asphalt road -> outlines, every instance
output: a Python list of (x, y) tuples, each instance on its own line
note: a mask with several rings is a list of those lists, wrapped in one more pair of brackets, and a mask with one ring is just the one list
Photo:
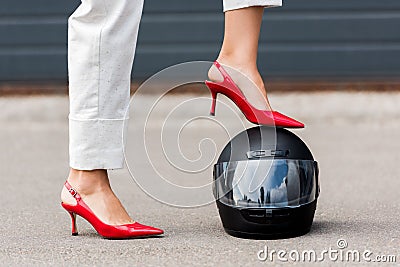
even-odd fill
[[(227, 235), (223, 229), (214, 203), (195, 208), (178, 208), (159, 202), (175, 192), (169, 192), (165, 195), (152, 197), (144, 193), (132, 179), (126, 169), (111, 172), (112, 185), (132, 216), (140, 222), (165, 229), (165, 237), (159, 238), (128, 240), (106, 240), (99, 237), (91, 226), (82, 219), (78, 220), (80, 236), (70, 236), (70, 216), (60, 207), (59, 193), (68, 172), (68, 127), (67, 123), (68, 101), (67, 97), (24, 97), (0, 99), (0, 208), (0, 265), (7, 266), (233, 266), (276, 266), (294, 264), (298, 266), (309, 266), (308, 262), (296, 262), (287, 256), (293, 249), (300, 253), (314, 249), (318, 256), (325, 250), (357, 250), (361, 255), (367, 250), (367, 256), (372, 262), (382, 256), (396, 255), (397, 265), (400, 261), (400, 204), (399, 200), (400, 178), (400, 93), (332, 93), (305, 94), (271, 94), (270, 99), (275, 109), (293, 116), (306, 123), (307, 129), (295, 131), (308, 143), (320, 165), (321, 192), (313, 226), (309, 234), (297, 238), (271, 241), (238, 239)], [(184, 100), (191, 100), (193, 96), (168, 96), (155, 112), (149, 124), (146, 136), (151, 157), (161, 173), (170, 173), (163, 154), (158, 152), (160, 139), (158, 134), (166, 114)], [(191, 125), (182, 139), (188, 157), (197, 156), (197, 142), (206, 136), (217, 138), (217, 146), (227, 140), (217, 133), (221, 130), (207, 120)], [(193, 113), (207, 113), (208, 103), (201, 101), (185, 106), (169, 119), (167, 135), (174, 135), (182, 120)], [(396, 266), (396, 263), (374, 263), (362, 258), (360, 264), (339, 259), (335, 261), (326, 256), (318, 265)], [(130, 159), (141, 180), (154, 175), (146, 166), (147, 157), (133, 153)], [(285, 250), (288, 263), (276, 258), (260, 261), (257, 255), (266, 245), (271, 250)], [(138, 112), (131, 115), (130, 136), (134, 139), (144, 130), (135, 123), (135, 119), (145, 115)], [(235, 119), (221, 108), (217, 119), (234, 128)], [(188, 173), (183, 173), (175, 182), (196, 183)], [(139, 103), (152, 103), (152, 96), (141, 96)], [(340, 238), (347, 242), (346, 249), (338, 249), (337, 242)], [(193, 194), (193, 203), (204, 204), (201, 197)], [(205, 170), (204, 181), (210, 180)], [(170, 148), (175, 144), (168, 141)]]

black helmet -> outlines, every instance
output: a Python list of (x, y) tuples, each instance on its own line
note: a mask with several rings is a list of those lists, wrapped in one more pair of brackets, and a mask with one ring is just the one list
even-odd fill
[(214, 194), (221, 219), (226, 232), (237, 237), (260, 239), (288, 238), (305, 234), (310, 230), (312, 223), (319, 193), (318, 166), (306, 144), (298, 137), (286, 129), (258, 126), (242, 132), (236, 136), (226, 145), (214, 167)]

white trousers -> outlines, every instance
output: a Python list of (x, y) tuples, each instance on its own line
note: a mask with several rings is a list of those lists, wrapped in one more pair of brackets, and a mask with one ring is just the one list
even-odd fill
[[(82, 170), (105, 169), (115, 169), (122, 168), (124, 163), (123, 147), (124, 143), (122, 137), (125, 130), (124, 116), (129, 104), (131, 73), (136, 46), (137, 37), (143, 6), (143, 0), (82, 0), (81, 4), (68, 20), (68, 58), (70, 109), (69, 120), (69, 142), (70, 166), (75, 169)], [(282, 0), (223, 0), (224, 11), (232, 10), (252, 6), (278, 6), (282, 5)]]

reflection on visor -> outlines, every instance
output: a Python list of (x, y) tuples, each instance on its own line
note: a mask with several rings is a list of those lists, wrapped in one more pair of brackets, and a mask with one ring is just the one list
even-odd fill
[(317, 177), (317, 165), (316, 161), (275, 159), (273, 160), (261, 160), (230, 162), (220, 163), (215, 165), (215, 174), (216, 180), (214, 185), (215, 197), (225, 204), (233, 206), (246, 207), (291, 207), (309, 203), (316, 199)]

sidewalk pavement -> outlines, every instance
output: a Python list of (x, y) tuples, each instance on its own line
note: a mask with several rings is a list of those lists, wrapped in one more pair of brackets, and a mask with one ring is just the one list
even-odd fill
[[(67, 123), (68, 99), (60, 96), (0, 98), (0, 179), (1, 183), (0, 265), (5, 266), (188, 266), (245, 266), (288, 265), (275, 258), (273, 263), (268, 260), (264, 262), (258, 261), (257, 254), (266, 244), (269, 250), (301, 251), (314, 249), (318, 255), (325, 249), (337, 249), (337, 239), (345, 239), (349, 250), (371, 250), (371, 260), (380, 255), (395, 255), (400, 263), (399, 191), (400, 187), (400, 140), (400, 93), (311, 93), (271, 94), (270, 100), (276, 110), (295, 117), (307, 125), (306, 129), (295, 131), (310, 147), (320, 166), (321, 194), (311, 232), (304, 236), (291, 239), (268, 241), (243, 240), (229, 236), (223, 230), (215, 204), (185, 209), (168, 206), (157, 201), (145, 194), (131, 179), (126, 169), (111, 172), (113, 187), (132, 216), (140, 222), (165, 229), (165, 236), (161, 238), (110, 241), (100, 238), (85, 220), (78, 219), (79, 236), (70, 236), (70, 217), (60, 208), (59, 193), (68, 171), (68, 127)], [(159, 111), (164, 114), (182, 100), (191, 99), (191, 95), (173, 95), (165, 98)], [(213, 137), (213, 128), (207, 129), (207, 123), (197, 123), (190, 129), (194, 140), (204, 132)], [(155, 114), (151, 126), (154, 132), (160, 129), (164, 117)], [(208, 111), (208, 103), (202, 102), (197, 106), (186, 107), (188, 112), (193, 110)], [(229, 115), (222, 112), (217, 118), (229, 124), (234, 122)], [(335, 263), (328, 258), (319, 265), (333, 266), (344, 263), (339, 260)], [(151, 102), (151, 95), (141, 96), (140, 101)], [(146, 158), (139, 155), (134, 160), (140, 165)], [(160, 139), (157, 135), (149, 134), (150, 142)], [(130, 124), (131, 133), (143, 131)], [(297, 262), (297, 266), (309, 266), (307, 262)], [(158, 161), (164, 160), (162, 154), (155, 154)], [(179, 127), (172, 120), (170, 127)], [(395, 263), (387, 263), (383, 266), (393, 266)], [(144, 168), (142, 175), (150, 172)], [(350, 266), (360, 263), (345, 263)], [(138, 117), (146, 115), (137, 113)], [(367, 264), (361, 260), (361, 265)]]

